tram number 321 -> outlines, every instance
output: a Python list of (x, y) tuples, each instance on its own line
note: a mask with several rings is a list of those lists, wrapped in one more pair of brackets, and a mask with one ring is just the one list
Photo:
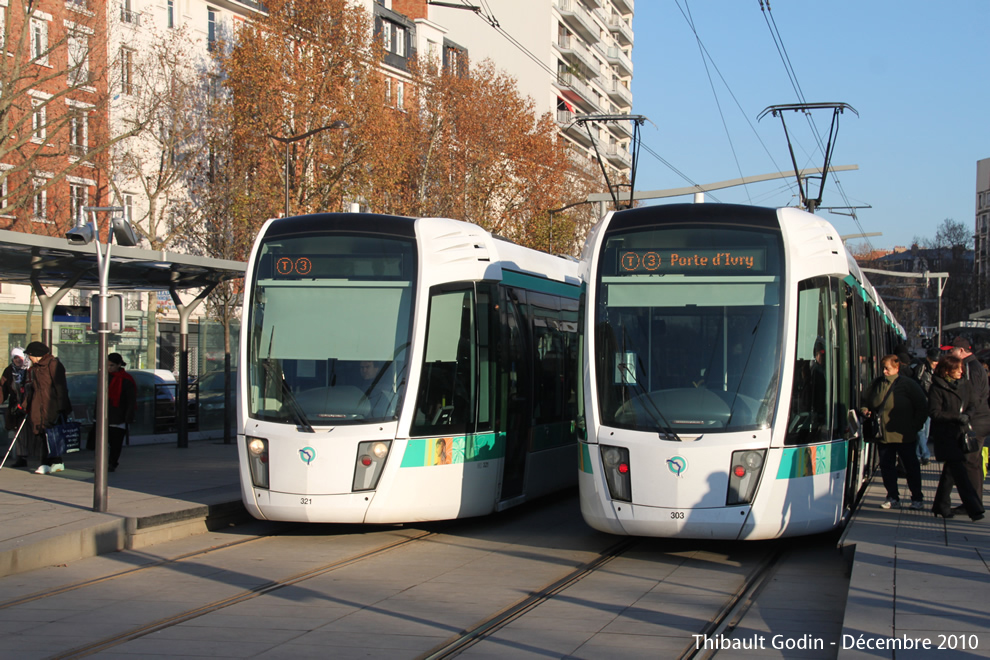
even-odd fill
[(309, 505), (313, 503), (313, 498), (305, 497), (301, 497), (300, 500), (300, 504), (305, 505)]
[(685, 519), (685, 513), (682, 511), (672, 511), (670, 514), (670, 518), (673, 519)]

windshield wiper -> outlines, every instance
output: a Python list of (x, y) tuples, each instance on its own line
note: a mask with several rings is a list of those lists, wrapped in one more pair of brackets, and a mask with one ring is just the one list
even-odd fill
[[(653, 401), (652, 397), (639, 382), (637, 378), (634, 382), (639, 386), (643, 393), (640, 397), (644, 397), (649, 402), (659, 419), (659, 421), (655, 416), (653, 421), (656, 423), (662, 433), (660, 435), (661, 439), (668, 439), (671, 435), (677, 442), (683, 442), (672, 426), (662, 412), (657, 404)], [(643, 362), (641, 356), (637, 356), (638, 365), (640, 369), (640, 373), (645, 373)]]
[[(638, 387), (641, 393), (640, 398), (648, 402), (652, 410), (644, 404), (643, 409), (650, 415), (651, 420), (658, 429), (660, 438), (666, 440), (671, 437), (679, 442), (683, 441), (673, 429), (669, 422), (663, 414), (643, 385), (639, 381), (639, 377), (634, 377), (632, 383)], [(627, 353), (626, 348), (627, 333), (624, 327), (622, 333), (622, 350), (624, 354)], [(646, 373), (641, 356), (637, 355), (637, 364), (639, 368), (639, 374)], [(623, 379), (628, 378), (628, 373), (623, 373)]]
[(278, 379), (271, 369), (271, 358), (263, 358), (261, 362), (266, 375), (271, 385), (279, 386), (284, 396), (284, 400), (295, 418), (298, 428), (309, 433), (315, 433), (314, 429), (309, 422), (304, 412), (300, 406), (283, 378)]

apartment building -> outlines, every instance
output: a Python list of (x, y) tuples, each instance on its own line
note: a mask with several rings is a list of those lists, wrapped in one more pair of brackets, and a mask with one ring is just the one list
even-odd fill
[(975, 270), (977, 285), (977, 295), (976, 308), (983, 310), (990, 308), (990, 158), (977, 161), (975, 225)]
[[(631, 113), (633, 100), (631, 92), (634, 0), (489, 0), (481, 13), (447, 6), (428, 5), (429, 17), (415, 21), (441, 31), (444, 41), (462, 46), (471, 61), (490, 59), (517, 79), (520, 93), (533, 99), (538, 110), (553, 112), (562, 133), (580, 153), (592, 154), (594, 144), (614, 173), (629, 174), (631, 167), (630, 143), (634, 126), (629, 120), (590, 124), (587, 128), (573, 120), (580, 115), (622, 115)], [(415, 18), (417, 6), (426, 6), (425, 0), (384, 0), (384, 4)]]

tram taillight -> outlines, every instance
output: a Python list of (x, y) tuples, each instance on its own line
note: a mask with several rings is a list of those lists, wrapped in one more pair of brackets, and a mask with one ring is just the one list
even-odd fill
[(600, 449), (606, 480), (610, 493), (611, 499), (631, 502), (631, 484), (629, 460), (629, 452), (627, 448), (601, 445)]
[(730, 476), (726, 501), (727, 505), (746, 504), (752, 501), (761, 475), (766, 451), (762, 450), (745, 450), (732, 452), (731, 459)]

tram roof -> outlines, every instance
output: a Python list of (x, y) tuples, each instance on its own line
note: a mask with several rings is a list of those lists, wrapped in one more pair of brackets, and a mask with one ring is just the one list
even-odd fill
[[(79, 289), (100, 289), (96, 244), (91, 243), (81, 246), (70, 245), (67, 239), (5, 230), (0, 230), (0, 281), (30, 285), (36, 283), (45, 286), (68, 286)], [(243, 277), (247, 265), (243, 262), (113, 245), (111, 252), (108, 288), (112, 290), (150, 291), (157, 290), (201, 288), (224, 281)]]

